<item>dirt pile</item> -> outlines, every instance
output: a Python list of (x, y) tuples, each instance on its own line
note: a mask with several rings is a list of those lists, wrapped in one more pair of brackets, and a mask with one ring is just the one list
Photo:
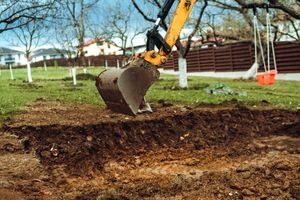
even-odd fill
[[(229, 108), (213, 110), (208, 110), (200, 108), (192, 110), (180, 107), (170, 107), (166, 110), (165, 108), (157, 109), (155, 113), (137, 116), (137, 118), (107, 113), (103, 116), (101, 109), (83, 109), (84, 113), (79, 112), (81, 111), (64, 109), (62, 116), (61, 110), (54, 114), (54, 119), (42, 111), (41, 116), (49, 119), (44, 120), (45, 125), (30, 125), (28, 118), (15, 120), (23, 120), (23, 125), (17, 124), (9, 125), (5, 128), (22, 137), (27, 137), (30, 145), (40, 157), (43, 163), (50, 166), (61, 164), (67, 165), (68, 169), (76, 174), (86, 173), (86, 167), (101, 170), (105, 162), (109, 159), (133, 155), (152, 150), (158, 150), (162, 148), (183, 148), (193, 150), (201, 150), (213, 146), (227, 146), (236, 141), (246, 141), (253, 137), (266, 136), (276, 133), (279, 130), (285, 130), (285, 134), (291, 134), (299, 136), (299, 132), (295, 132), (299, 125), (299, 111), (273, 110), (250, 110), (246, 108)], [(242, 146), (233, 151), (231, 156), (237, 156), (241, 153), (246, 153), (247, 149)], [(72, 118), (77, 111), (81, 114), (77, 116), (84, 117), (87, 112), (86, 118), (79, 123), (76, 119)], [(92, 120), (90, 124), (86, 122), (89, 116), (98, 116)], [(60, 115), (59, 121), (53, 121)], [(76, 124), (68, 124), (68, 121), (72, 121)], [(34, 115), (36, 119), (40, 115)]]
[[(41, 183), (48, 196), (71, 199), (225, 199), (245, 199), (249, 198), (276, 199), (280, 198), (289, 199), (299, 199), (300, 171), (300, 111), (295, 111), (276, 109), (251, 109), (239, 106), (213, 107), (203, 107), (194, 108), (174, 106), (165, 107), (161, 106), (154, 106), (155, 112), (134, 117), (116, 114), (90, 106), (82, 105), (69, 105), (59, 102), (49, 102), (39, 101), (31, 105), (22, 113), (18, 115), (4, 127), (5, 131), (16, 134), (21, 140), (26, 152), (33, 152), (40, 160), (42, 168), (47, 171), (48, 180)], [(12, 149), (20, 153), (20, 148), (14, 148), (4, 144), (0, 149), (0, 153)], [(46, 194), (35, 188), (42, 196)]]

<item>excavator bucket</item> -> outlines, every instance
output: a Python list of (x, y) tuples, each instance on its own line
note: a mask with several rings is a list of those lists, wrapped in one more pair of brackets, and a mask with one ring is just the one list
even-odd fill
[(159, 78), (159, 73), (155, 66), (143, 60), (138, 60), (119, 69), (114, 68), (101, 72), (96, 79), (96, 86), (101, 96), (106, 104), (108, 108), (115, 112), (131, 115), (136, 115), (138, 112), (142, 104), (147, 91), (152, 84)]

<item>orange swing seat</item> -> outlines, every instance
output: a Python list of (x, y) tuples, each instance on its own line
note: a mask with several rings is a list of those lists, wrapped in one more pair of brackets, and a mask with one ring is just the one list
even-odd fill
[(272, 70), (262, 73), (257, 74), (256, 77), (259, 85), (271, 85), (275, 84), (276, 80), (277, 70)]

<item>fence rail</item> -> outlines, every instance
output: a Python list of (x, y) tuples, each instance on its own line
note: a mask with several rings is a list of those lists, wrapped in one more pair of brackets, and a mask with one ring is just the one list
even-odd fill
[[(129, 60), (128, 59), (128, 57), (120, 55), (101, 55), (99, 56), (92, 56), (81, 58), (79, 58), (77, 64), (75, 65), (82, 66), (106, 66), (107, 63), (107, 66), (122, 66), (123, 61)], [(42, 61), (39, 61), (32, 64), (32, 68), (33, 67), (45, 66), (44, 65), (45, 62), (47, 66), (72, 66), (72, 64), (73, 60), (71, 58), (70, 60), (63, 58), (59, 59), (54, 59)]]
[[(230, 44), (219, 47), (214, 47), (202, 48), (197, 50), (193, 50), (188, 53), (186, 58), (187, 60), (187, 66), (188, 72), (204, 72), (206, 71), (223, 72), (245, 71), (249, 69), (254, 62), (254, 48), (251, 42), (242, 42), (238, 43)], [(286, 73), (300, 72), (300, 42), (280, 42), (275, 44), (275, 50), (278, 69), (279, 72), (288, 72)], [(107, 66), (117, 66), (119, 61), (119, 67), (124, 63), (122, 62), (128, 60), (128, 57), (117, 55), (103, 55), (99, 56), (86, 57), (85, 59), (80, 59), (78, 63), (79, 66), (105, 66), (107, 61)], [(48, 66), (70, 66), (71, 62), (66, 59), (58, 59), (52, 60), (40, 61), (32, 64), (32, 67), (43, 66), (45, 61)], [(173, 52), (167, 63), (161, 66), (164, 69), (169, 70), (169, 69), (177, 71), (178, 69), (178, 56), (177, 52)], [(273, 56), (271, 55), (270, 65), (273, 66)], [(260, 70), (262, 70), (264, 66), (260, 66)]]
[[(254, 52), (254, 48), (251, 42), (242, 42), (240, 43), (230, 44), (219, 47), (211, 47), (194, 50), (190, 51), (187, 55), (187, 66), (188, 72), (202, 72), (206, 71), (223, 72), (245, 71), (249, 69), (254, 62), (255, 58)], [(275, 44), (275, 51), (278, 70), (280, 72), (300, 72), (300, 43), (294, 42), (280, 42)], [(171, 69), (177, 71), (178, 69), (178, 56), (177, 52), (173, 52), (171, 57), (166, 64), (161, 67), (167, 70)], [(274, 66), (273, 56), (271, 53), (270, 65)], [(262, 70), (264, 66), (260, 66), (260, 70)]]

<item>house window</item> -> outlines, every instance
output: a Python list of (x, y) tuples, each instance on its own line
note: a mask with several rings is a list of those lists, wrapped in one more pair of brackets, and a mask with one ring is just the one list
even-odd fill
[(21, 54), (18, 54), (18, 59), (21, 60)]
[(44, 54), (43, 59), (44, 60), (46, 60), (46, 56)]
[(97, 44), (97, 46), (103, 46), (103, 41), (98, 41)]
[(111, 46), (109, 42), (108, 44), (108, 48), (112, 47)]

